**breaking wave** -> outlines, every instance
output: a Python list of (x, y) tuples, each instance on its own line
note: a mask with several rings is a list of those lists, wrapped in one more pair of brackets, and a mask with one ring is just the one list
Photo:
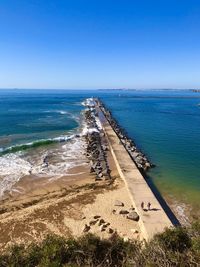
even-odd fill
[[(97, 131), (97, 129), (88, 127), (84, 119), (84, 116), (71, 113), (71, 116), (75, 119), (79, 120), (79, 127), (73, 134), (72, 132), (67, 135), (59, 136), (54, 138), (40, 139), (36, 140), (36, 141), (19, 144), (4, 148), (0, 148), (0, 199), (6, 191), (11, 192), (15, 189), (14, 185), (23, 177), (31, 174), (38, 177), (47, 177), (49, 180), (56, 179), (68, 174), (68, 170), (76, 166), (86, 165), (86, 158), (84, 154), (85, 148), (85, 142), (83, 136), (90, 132)], [(91, 107), (93, 103), (93, 99), (91, 98), (82, 103), (86, 108)], [(62, 115), (69, 114), (67, 111), (57, 110)], [(41, 147), (42, 149), (36, 151), (34, 150), (28, 151), (29, 149)], [(64, 143), (59, 146), (47, 146), (53, 144), (58, 144), (60, 143)], [(24, 153), (26, 151), (29, 153)]]
[(0, 148), (0, 156), (10, 153), (15, 153), (20, 151), (24, 151), (31, 148), (37, 148), (37, 147), (49, 145), (54, 143), (58, 143), (65, 142), (72, 139), (78, 135), (71, 135), (69, 136), (62, 136), (54, 138), (38, 140), (33, 142), (29, 142), (29, 143), (12, 146), (4, 149)]

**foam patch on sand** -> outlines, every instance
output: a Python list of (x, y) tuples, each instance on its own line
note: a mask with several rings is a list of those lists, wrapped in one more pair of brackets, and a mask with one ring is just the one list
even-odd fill
[(58, 145), (55, 147), (43, 149), (35, 152), (33, 151), (29, 154), (21, 153), (21, 152), (9, 154), (0, 157), (0, 197), (2, 197), (6, 191), (12, 192), (13, 186), (23, 177), (31, 174), (38, 177), (46, 177), (50, 179), (57, 179), (67, 174), (70, 169), (77, 166), (81, 166), (86, 164), (86, 159), (84, 154), (85, 144), (84, 140), (81, 138), (76, 138), (63, 145)]
[(19, 154), (9, 154), (2, 157), (0, 157), (0, 197), (2, 197), (5, 191), (9, 191), (16, 182), (19, 181), (20, 178), (28, 174), (31, 167), (31, 164), (25, 160), (21, 158)]

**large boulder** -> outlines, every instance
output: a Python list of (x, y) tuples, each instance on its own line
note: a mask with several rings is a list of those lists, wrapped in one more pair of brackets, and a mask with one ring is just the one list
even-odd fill
[(133, 211), (134, 212), (130, 212), (127, 216), (127, 220), (128, 219), (136, 221), (140, 220), (139, 219), (139, 214), (138, 216), (137, 212)]

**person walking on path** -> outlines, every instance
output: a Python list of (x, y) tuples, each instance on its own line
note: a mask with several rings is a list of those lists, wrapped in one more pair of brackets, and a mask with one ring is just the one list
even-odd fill
[(151, 206), (151, 203), (149, 201), (147, 205), (148, 210), (150, 210)]

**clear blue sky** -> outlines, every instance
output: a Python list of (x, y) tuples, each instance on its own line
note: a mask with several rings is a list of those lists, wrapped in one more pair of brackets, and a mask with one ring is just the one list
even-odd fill
[(195, 0), (82, 0), (0, 0), (0, 88), (7, 88), (15, 87), (20, 88), (131, 88), (200, 88), (200, 0)]

